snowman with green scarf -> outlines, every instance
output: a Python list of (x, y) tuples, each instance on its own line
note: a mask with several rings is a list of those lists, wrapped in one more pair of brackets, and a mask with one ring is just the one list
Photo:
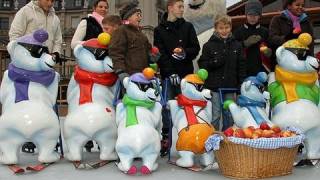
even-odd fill
[[(153, 82), (154, 77), (143, 73), (137, 73), (125, 78), (123, 81), (124, 88), (126, 89), (126, 93), (123, 98), (121, 103), (118, 104), (116, 108), (116, 121), (118, 128), (118, 138), (116, 144), (116, 151), (120, 159), (118, 166), (119, 169), (124, 172), (131, 175), (136, 174), (139, 170), (141, 174), (148, 174), (157, 169), (158, 165), (156, 161), (160, 152), (160, 133), (162, 126), (161, 116), (162, 106), (158, 101), (160, 100), (159, 93)], [(142, 166), (138, 169), (133, 163), (135, 158), (142, 158)]]
[(273, 108), (271, 121), (281, 127), (292, 126), (299, 128), (305, 133), (306, 137), (305, 143), (306, 151), (306, 155), (305, 159), (312, 160), (319, 160), (320, 158), (320, 92), (317, 72), (319, 68), (319, 63), (317, 59), (308, 55), (308, 45), (312, 42), (312, 38), (308, 33), (304, 33), (299, 35), (298, 39), (289, 40), (277, 49), (276, 53), (278, 65), (276, 67), (274, 72), (269, 74), (268, 90), (271, 95), (271, 105)]

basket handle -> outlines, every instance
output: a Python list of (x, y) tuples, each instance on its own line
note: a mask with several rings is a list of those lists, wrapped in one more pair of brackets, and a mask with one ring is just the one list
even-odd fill
[(224, 139), (225, 143), (229, 143), (230, 142), (229, 139), (223, 132), (219, 131), (214, 131), (215, 132), (212, 134), (216, 134), (221, 135)]

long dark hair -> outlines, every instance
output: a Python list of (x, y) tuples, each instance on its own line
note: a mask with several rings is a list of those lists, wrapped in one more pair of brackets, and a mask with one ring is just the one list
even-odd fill
[(99, 2), (106, 2), (107, 4), (108, 9), (109, 7), (109, 5), (107, 0), (98, 0), (96, 1), (95, 1), (93, 5), (93, 9), (94, 9), (98, 6)]
[(288, 6), (293, 4), (296, 0), (283, 0), (283, 9), (287, 9)]

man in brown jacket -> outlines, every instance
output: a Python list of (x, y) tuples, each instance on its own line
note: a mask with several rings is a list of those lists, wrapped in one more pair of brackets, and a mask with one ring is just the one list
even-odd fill
[(144, 68), (148, 67), (149, 53), (152, 47), (147, 38), (140, 30), (140, 22), (142, 18), (141, 11), (138, 7), (138, 1), (133, 1), (120, 10), (120, 16), (123, 21), (123, 25), (120, 26), (113, 34), (110, 45), (109, 50), (109, 55), (113, 62), (114, 69), (116, 73), (119, 77), (121, 81), (126, 77), (132, 74), (137, 72), (141, 72)]

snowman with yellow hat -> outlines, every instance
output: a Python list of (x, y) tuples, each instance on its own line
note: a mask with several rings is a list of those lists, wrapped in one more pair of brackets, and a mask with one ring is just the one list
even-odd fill
[(74, 49), (74, 56), (75, 54), (77, 64), (68, 86), (67, 97), (68, 105), (68, 114), (64, 122), (64, 136), (67, 147), (69, 151), (66, 155), (67, 159), (74, 162), (80, 162), (82, 159), (82, 151), (83, 147), (88, 141), (93, 140), (97, 142), (100, 148), (100, 160), (106, 161), (110, 160), (114, 160), (118, 158), (115, 149), (117, 134), (117, 129), (115, 121), (115, 110), (112, 104), (112, 101), (114, 97), (114, 89), (117, 77), (113, 70), (112, 60), (108, 56), (108, 34), (102, 33), (97, 38), (91, 39), (77, 45)]
[(213, 134), (214, 130), (213, 126), (211, 125), (212, 117), (212, 105), (210, 100), (211, 98), (210, 89), (203, 89), (204, 82), (208, 75), (207, 70), (201, 69), (195, 74), (190, 74), (181, 80), (181, 94), (179, 94), (175, 100), (171, 100), (168, 102), (171, 114), (173, 125), (172, 135), (173, 137), (172, 146), (178, 153), (179, 159), (175, 162), (178, 166), (185, 167), (193, 167), (195, 164), (194, 156), (200, 156), (200, 161), (201, 165), (206, 166), (213, 164), (214, 158), (211, 152), (205, 152), (205, 142), (209, 136)]
[(320, 159), (320, 110), (319, 98), (320, 94), (317, 71), (319, 67), (319, 63), (316, 58), (308, 55), (308, 45), (312, 42), (312, 38), (308, 33), (303, 33), (297, 39), (289, 40), (277, 49), (276, 53), (278, 65), (276, 67), (275, 72), (269, 74), (268, 89), (271, 95), (271, 99), (270, 102), (273, 109), (271, 121), (276, 124), (280, 125), (281, 127), (292, 126), (299, 128), (305, 133), (306, 137), (305, 145), (307, 151), (305, 159), (315, 160), (313, 159)]

